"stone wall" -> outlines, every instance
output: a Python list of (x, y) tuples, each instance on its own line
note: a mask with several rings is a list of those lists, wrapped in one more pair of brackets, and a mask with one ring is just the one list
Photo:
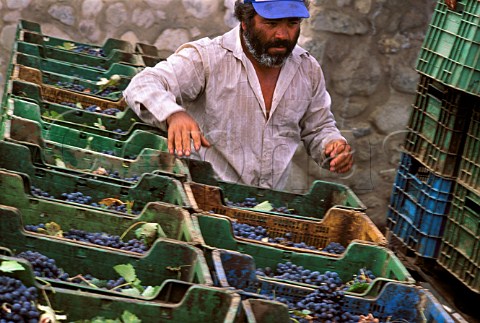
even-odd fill
[[(339, 127), (350, 141), (355, 151), (356, 166), (354, 170), (346, 176), (333, 175), (317, 166), (300, 148), (297, 152), (288, 189), (295, 192), (304, 193), (317, 178), (348, 185), (369, 208), (368, 213), (379, 227), (384, 228), (388, 202), (412, 102), (413, 102), (418, 75), (414, 68), (417, 56), (432, 14), (436, 0), (406, 0), (402, 1), (386, 0), (311, 0), (311, 18), (303, 23), (300, 44), (312, 53), (322, 64), (333, 103), (332, 108)], [(18, 19), (24, 19), (39, 22), (43, 34), (86, 43), (103, 44), (108, 37), (155, 45), (163, 56), (170, 54), (183, 42), (204, 37), (213, 37), (228, 30), (237, 23), (232, 16), (233, 0), (56, 0), (0, 0), (1, 23), (0, 28), (0, 83), (2, 92)]]

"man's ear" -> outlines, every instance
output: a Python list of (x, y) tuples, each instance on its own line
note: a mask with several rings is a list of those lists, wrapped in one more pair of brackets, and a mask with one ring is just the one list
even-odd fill
[(241, 24), (241, 26), (242, 30), (246, 30), (246, 23), (242, 21)]

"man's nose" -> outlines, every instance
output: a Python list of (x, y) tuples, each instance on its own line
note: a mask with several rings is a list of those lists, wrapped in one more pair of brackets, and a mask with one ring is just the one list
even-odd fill
[(289, 38), (289, 34), (288, 29), (286, 26), (278, 26), (278, 27), (275, 31), (275, 37), (280, 40), (284, 40)]

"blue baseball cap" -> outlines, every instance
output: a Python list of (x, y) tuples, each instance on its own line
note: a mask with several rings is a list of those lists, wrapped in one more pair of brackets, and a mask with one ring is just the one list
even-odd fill
[(307, 8), (305, 5), (303, 0), (244, 0), (244, 3), (252, 3), (254, 8), (257, 13), (264, 18), (269, 19), (296, 18), (309, 18), (310, 16)]

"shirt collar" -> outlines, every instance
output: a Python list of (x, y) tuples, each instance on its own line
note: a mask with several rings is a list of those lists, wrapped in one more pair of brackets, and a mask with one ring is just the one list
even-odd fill
[[(238, 25), (223, 35), (221, 43), (222, 47), (232, 52), (236, 58), (241, 59), (244, 54), (240, 38), (240, 25)], [(308, 55), (308, 52), (300, 46), (296, 45), (290, 57), (294, 61), (298, 63), (300, 62), (301, 56)]]

